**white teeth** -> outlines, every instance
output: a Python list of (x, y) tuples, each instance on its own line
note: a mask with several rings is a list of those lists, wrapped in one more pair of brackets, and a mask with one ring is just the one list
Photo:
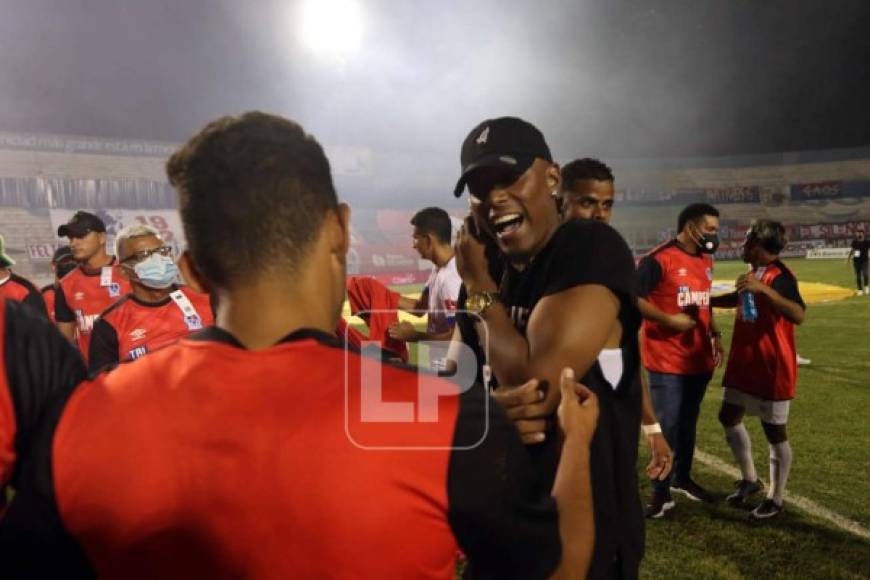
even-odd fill
[(522, 217), (517, 212), (513, 214), (508, 214), (498, 217), (493, 220), (493, 225), (497, 225)]

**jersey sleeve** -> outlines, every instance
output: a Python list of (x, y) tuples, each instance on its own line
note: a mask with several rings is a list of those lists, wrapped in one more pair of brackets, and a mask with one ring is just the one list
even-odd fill
[(63, 286), (61, 284), (57, 284), (55, 288), (55, 321), (64, 323), (75, 322), (75, 314), (69, 307)]
[(544, 290), (544, 295), (551, 295), (575, 286), (590, 284), (602, 285), (609, 289), (623, 301), (633, 302), (637, 294), (634, 261), (630, 250), (621, 235), (608, 225), (595, 221), (583, 221), (577, 220), (564, 224), (557, 233), (560, 239), (556, 241), (558, 245), (553, 255), (550, 270), (550, 278)]
[(644, 298), (648, 297), (651, 292), (660, 282), (663, 276), (663, 272), (660, 264), (656, 259), (651, 256), (645, 256), (639, 263), (637, 270), (638, 296)]
[(799, 304), (802, 308), (806, 309), (806, 305), (800, 294), (798, 284), (796, 278), (788, 272), (783, 271), (771, 282), (771, 287), (778, 293), (785, 298)]
[[(448, 519), (457, 541), (469, 560), (472, 578), (547, 578), (562, 560), (556, 501), (548, 494), (542, 494), (536, 486), (527, 453), (515, 428), (498, 405), (477, 386), (460, 395), (460, 409), (454, 435), (454, 449), (451, 454), (448, 473)], [(489, 424), (484, 439), (478, 443), (482, 425), (488, 417)], [(507, 545), (520, 548), (507, 551)]]
[(105, 368), (117, 365), (120, 361), (119, 344), (117, 332), (111, 324), (102, 318), (98, 318), (94, 324), (91, 336), (88, 358), (88, 370), (90, 374), (94, 374)]

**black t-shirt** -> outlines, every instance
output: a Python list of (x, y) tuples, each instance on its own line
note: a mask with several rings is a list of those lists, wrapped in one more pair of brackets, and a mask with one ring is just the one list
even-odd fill
[[(577, 220), (563, 224), (545, 247), (522, 272), (508, 267), (499, 293), (517, 329), (525, 336), (528, 319), (540, 299), (576, 286), (591, 284), (606, 286), (620, 299), (619, 319), (622, 325), (621, 357), (623, 366), (621, 378), (616, 385), (610, 385), (597, 361), (579, 381), (597, 393), (600, 409), (598, 426), (591, 448), (591, 468), (596, 527), (596, 549), (589, 578), (609, 577), (615, 558), (620, 558), (629, 577), (636, 574), (643, 551), (643, 515), (637, 487), (636, 466), (640, 424), (641, 396), (638, 335), (640, 317), (636, 301), (636, 277), (633, 257), (623, 238), (610, 226), (597, 221)], [(549, 489), (552, 485), (558, 463), (560, 444), (557, 437), (549, 437), (544, 444), (528, 447), (542, 489)]]
[[(865, 238), (863, 241), (853, 240), (851, 244), (853, 261), (863, 263), (868, 261), (868, 255), (870, 255), (870, 240)], [(857, 257), (855, 254), (856, 250), (859, 253)]]
[(798, 281), (792, 272), (780, 261), (778, 259), (773, 263), (782, 271), (773, 281), (771, 286), (775, 291), (788, 300), (798, 303), (802, 308), (806, 309), (806, 305), (799, 291)]
[(14, 300), (2, 300), (0, 306), (4, 308), (2, 338), (5, 376), (0, 378), (0, 387), (8, 390), (15, 423), (15, 434), (14, 447), (18, 465), (13, 467), (11, 482), (14, 487), (18, 487), (19, 472), (17, 466), (29, 457), (35, 432), (51, 400), (71, 391), (85, 376), (84, 364), (77, 350), (42, 314)]

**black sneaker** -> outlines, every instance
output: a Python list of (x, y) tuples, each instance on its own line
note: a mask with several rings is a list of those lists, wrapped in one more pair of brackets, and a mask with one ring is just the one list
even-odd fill
[(651, 502), (645, 507), (645, 518), (658, 519), (663, 517), (669, 509), (670, 510), (676, 505), (669, 493), (663, 492), (658, 492), (654, 491), (652, 495)]
[(767, 498), (751, 512), (750, 517), (758, 519), (765, 519), (773, 517), (779, 514), (784, 509), (782, 504), (777, 504), (773, 499)]
[(680, 483), (672, 483), (669, 491), (683, 494), (690, 499), (694, 501), (702, 501), (708, 503), (715, 503), (716, 500), (714, 496), (692, 480), (688, 480)]
[(726, 500), (728, 504), (734, 507), (738, 507), (744, 505), (749, 497), (763, 490), (763, 486), (759, 480), (753, 481), (753, 482), (741, 479), (735, 483), (736, 491), (726, 497)]

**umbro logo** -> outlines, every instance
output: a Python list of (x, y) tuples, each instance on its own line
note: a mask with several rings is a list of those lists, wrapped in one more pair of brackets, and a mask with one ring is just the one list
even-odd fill
[(476, 140), (476, 144), (483, 145), (487, 143), (490, 129), (488, 125), (480, 134)]
[(146, 334), (146, 330), (142, 328), (137, 328), (130, 332), (130, 336), (131, 340), (136, 341), (144, 339)]
[(85, 296), (84, 292), (76, 292), (74, 295), (74, 300), (79, 301), (83, 300)]
[(688, 276), (687, 275), (687, 269), (685, 268), (679, 268), (677, 272), (678, 275), (682, 277)]

